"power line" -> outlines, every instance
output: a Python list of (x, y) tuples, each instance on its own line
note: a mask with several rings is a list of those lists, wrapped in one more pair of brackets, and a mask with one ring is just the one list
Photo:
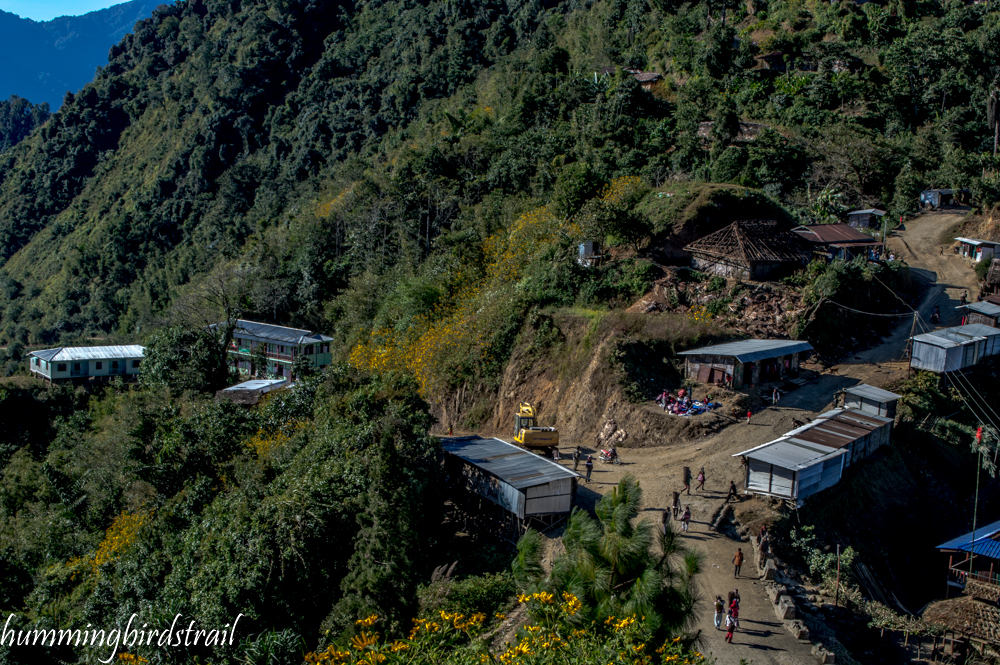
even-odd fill
[(965, 382), (978, 398), (986, 407), (1000, 421), (1000, 415), (992, 408), (987, 400), (976, 390), (972, 381), (959, 369), (957, 371), (962, 377)]
[(896, 317), (896, 318), (901, 317), (911, 316), (913, 312), (893, 313), (879, 313), (867, 312), (848, 307), (831, 300), (827, 298), (827, 301), (844, 309), (857, 313), (873, 316)]

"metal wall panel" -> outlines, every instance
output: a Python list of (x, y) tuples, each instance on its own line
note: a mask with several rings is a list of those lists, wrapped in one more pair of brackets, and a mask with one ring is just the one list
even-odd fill
[(771, 488), (771, 493), (782, 496), (793, 496), (794, 473), (792, 470), (774, 466), (772, 471)]
[(771, 464), (750, 458), (749, 461), (749, 476), (747, 489), (751, 491), (755, 491), (769, 492), (770, 484)]
[(572, 499), (571, 495), (559, 495), (528, 499), (525, 504), (524, 509), (524, 515), (544, 514), (555, 513), (568, 513), (571, 509)]

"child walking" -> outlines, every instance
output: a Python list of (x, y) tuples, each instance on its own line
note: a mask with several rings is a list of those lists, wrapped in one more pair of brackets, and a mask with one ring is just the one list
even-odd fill
[(736, 625), (736, 622), (734, 618), (731, 609), (726, 617), (726, 626), (727, 634), (725, 639), (728, 643), (732, 643), (733, 636)]

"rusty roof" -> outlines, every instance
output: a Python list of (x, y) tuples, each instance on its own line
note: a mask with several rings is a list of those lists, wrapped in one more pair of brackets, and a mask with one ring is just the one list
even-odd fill
[(805, 441), (833, 448), (842, 448), (863, 437), (872, 431), (892, 422), (892, 419), (861, 412), (851, 409), (837, 409), (823, 414), (814, 421), (789, 432), (785, 436), (791, 439)]
[(798, 227), (792, 230), (808, 241), (816, 243), (878, 243), (876, 238), (861, 232), (846, 224), (818, 224)]

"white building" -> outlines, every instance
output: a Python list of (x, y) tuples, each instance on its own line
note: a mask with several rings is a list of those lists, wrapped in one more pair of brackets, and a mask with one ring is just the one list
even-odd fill
[(77, 380), (92, 378), (103, 380), (117, 376), (132, 377), (139, 374), (145, 348), (139, 344), (119, 346), (72, 347), (63, 347), (31, 352), (29, 356), (29, 369), (32, 375), (48, 381)]

